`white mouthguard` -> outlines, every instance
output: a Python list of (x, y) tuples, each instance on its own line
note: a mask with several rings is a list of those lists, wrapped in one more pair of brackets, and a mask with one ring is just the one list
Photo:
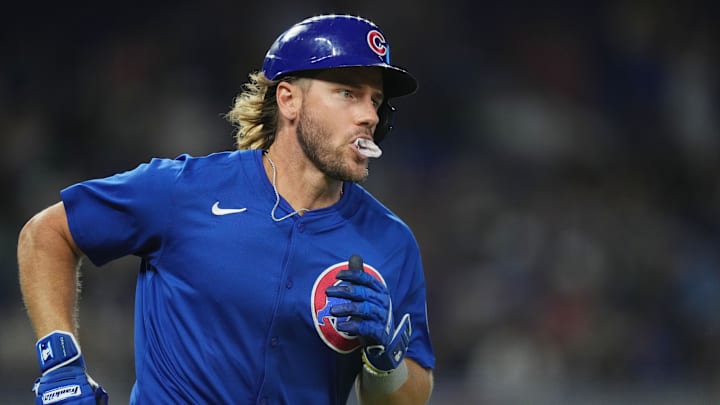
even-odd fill
[(358, 138), (354, 144), (357, 148), (360, 153), (366, 157), (373, 158), (378, 158), (382, 155), (382, 151), (377, 144), (376, 144), (371, 140), (364, 138)]

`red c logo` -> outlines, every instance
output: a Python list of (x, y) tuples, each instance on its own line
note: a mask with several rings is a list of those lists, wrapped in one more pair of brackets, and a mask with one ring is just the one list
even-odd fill
[(386, 42), (383, 35), (377, 30), (370, 30), (367, 35), (367, 41), (369, 46), (373, 52), (382, 57), (386, 56), (387, 50)]
[[(354, 336), (350, 336), (336, 329), (337, 319), (330, 314), (330, 309), (333, 304), (344, 299), (326, 297), (325, 291), (328, 287), (337, 284), (338, 280), (335, 277), (338, 272), (348, 268), (348, 262), (342, 262), (333, 265), (324, 270), (317, 278), (313, 287), (311, 298), (311, 308), (316, 330), (324, 343), (329, 347), (339, 353), (349, 353), (355, 350), (361, 346), (359, 339)], [(384, 284), (386, 284), (380, 273), (374, 268), (368, 264), (364, 264), (364, 271), (369, 273)]]

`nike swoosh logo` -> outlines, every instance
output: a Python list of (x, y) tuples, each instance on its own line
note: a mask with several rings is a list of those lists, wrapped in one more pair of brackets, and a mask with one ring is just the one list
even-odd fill
[(213, 214), (217, 216), (221, 216), (231, 214), (239, 213), (243, 212), (247, 210), (247, 208), (220, 208), (219, 205), (219, 201), (216, 201), (212, 207), (212, 214)]

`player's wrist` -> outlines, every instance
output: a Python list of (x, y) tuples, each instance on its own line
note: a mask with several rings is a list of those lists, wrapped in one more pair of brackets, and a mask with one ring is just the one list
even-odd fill
[(35, 345), (41, 372), (44, 375), (65, 366), (73, 365), (84, 369), (85, 365), (79, 345), (73, 334), (65, 331), (56, 330), (40, 338)]
[(408, 380), (408, 368), (405, 361), (401, 361), (397, 368), (388, 371), (378, 370), (373, 367), (366, 362), (364, 364), (361, 379), (363, 385), (363, 389), (368, 391), (386, 394), (393, 392), (400, 388)]

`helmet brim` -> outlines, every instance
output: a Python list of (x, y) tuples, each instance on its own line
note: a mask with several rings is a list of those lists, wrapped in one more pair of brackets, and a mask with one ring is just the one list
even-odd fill
[(372, 65), (348, 65), (307, 69), (285, 73), (280, 71), (275, 80), (279, 80), (286, 76), (292, 75), (295, 76), (314, 76), (319, 72), (325, 70), (359, 67), (370, 68), (381, 68), (383, 75), (383, 86), (384, 98), (389, 99), (414, 94), (419, 87), (417, 79), (407, 71), (399, 67), (386, 64), (376, 64)]
[(401, 68), (395, 66), (387, 65), (384, 66), (383, 85), (386, 98), (394, 98), (414, 94), (418, 88), (418, 80), (408, 72)]

